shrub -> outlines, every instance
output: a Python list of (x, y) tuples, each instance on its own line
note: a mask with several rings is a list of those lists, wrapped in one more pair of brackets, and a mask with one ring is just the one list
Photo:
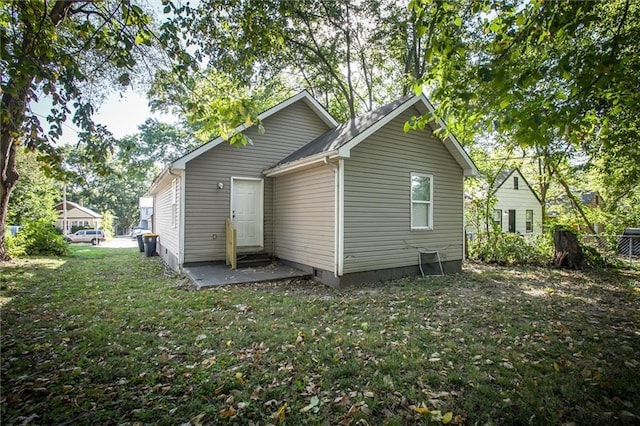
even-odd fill
[(585, 262), (586, 267), (594, 269), (604, 268), (608, 266), (609, 264), (613, 265), (613, 263), (608, 262), (597, 249), (589, 245), (585, 245), (581, 243), (581, 246)]
[(10, 257), (14, 258), (23, 256), (26, 254), (24, 245), (20, 244), (20, 242), (17, 236), (13, 236), (10, 232), (6, 232), (5, 237), (5, 245), (8, 253)]
[(475, 240), (469, 243), (469, 254), (470, 258), (482, 261), (488, 263), (495, 263), (503, 265), (525, 265), (548, 266), (552, 261), (554, 252), (553, 243), (551, 236), (547, 234), (538, 235), (527, 238), (517, 234), (496, 232), (498, 233), (485, 233), (479, 234)]
[(61, 235), (57, 233), (55, 228), (48, 220), (40, 219), (31, 222), (27, 222), (16, 236), (9, 239), (9, 252), (11, 256), (32, 255), (53, 255), (64, 256), (68, 254), (69, 249), (68, 244)]

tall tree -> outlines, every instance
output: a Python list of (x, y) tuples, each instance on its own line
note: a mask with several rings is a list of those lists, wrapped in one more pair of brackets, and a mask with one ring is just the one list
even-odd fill
[[(422, 74), (426, 65), (424, 58), (425, 45), (414, 20), (406, 15), (406, 9), (393, 0), (371, 0), (356, 2), (345, 0), (305, 0), (293, 1), (265, 0), (259, 2), (242, 0), (202, 0), (193, 8), (187, 5), (175, 9), (175, 18), (164, 28), (172, 28), (175, 32), (173, 40), (185, 40), (196, 59), (217, 70), (238, 77), (243, 84), (251, 86), (280, 76), (287, 80), (291, 89), (305, 88), (321, 101), (336, 118), (345, 119), (405, 94), (412, 85), (412, 79)], [(183, 72), (184, 66), (173, 71)]]
[[(619, 117), (625, 111), (628, 117), (637, 118), (640, 107), (638, 87), (640, 83), (640, 3), (628, 0), (616, 0), (608, 2), (541, 1), (521, 2), (517, 0), (470, 0), (458, 4), (458, 16), (450, 21), (455, 25), (437, 34), (437, 39), (428, 52), (432, 65), (423, 76), (422, 82), (439, 102), (441, 114), (453, 117), (475, 113), (483, 126), (507, 135), (512, 143), (526, 147), (533, 147), (553, 155), (569, 152), (591, 155), (602, 149), (607, 149), (612, 140), (603, 138), (619, 125)], [(433, 10), (426, 8), (424, 2), (413, 0), (410, 4), (421, 28), (428, 28)], [(425, 2), (443, 9), (453, 7), (443, 2)], [(638, 155), (638, 150), (624, 154)], [(624, 123), (625, 128), (637, 126)]]
[(106, 160), (105, 166), (110, 172), (105, 174), (96, 173), (95, 168), (85, 167), (80, 159), (85, 156), (85, 147), (66, 147), (65, 166), (77, 178), (69, 181), (68, 199), (81, 199), (92, 208), (102, 213), (111, 212), (115, 217), (117, 231), (123, 232), (138, 222), (138, 199), (143, 195), (157, 173), (166, 164), (185, 154), (202, 143), (192, 136), (192, 132), (179, 127), (159, 122), (154, 119), (147, 119), (139, 128), (139, 132), (113, 141), (114, 151)]
[[(443, 30), (433, 34), (427, 55), (430, 63), (416, 89), (428, 88), (439, 105), (439, 114), (454, 122), (475, 115), (476, 129), (493, 129), (508, 146), (531, 148), (540, 160), (539, 181), (543, 199), (552, 183), (562, 188), (566, 197), (574, 198), (571, 174), (575, 172), (568, 164), (577, 164), (601, 175), (606, 191), (622, 195), (634, 194), (627, 189), (640, 187), (640, 177), (635, 166), (640, 155), (639, 134), (640, 89), (640, 3), (629, 0), (615, 0), (604, 2), (489, 0), (470, 0), (456, 3), (423, 1), (410, 1), (410, 8), (421, 31), (427, 33), (439, 9), (456, 10)], [(589, 228), (592, 222), (586, 213), (577, 210)], [(617, 205), (629, 205), (628, 201)]]
[[(20, 145), (39, 152), (41, 160), (55, 169), (61, 159), (55, 142), (62, 133), (62, 124), (73, 111), (73, 121), (87, 137), (80, 141), (89, 148), (88, 152), (96, 166), (102, 164), (103, 156), (110, 148), (95, 132), (96, 128), (91, 118), (94, 108), (90, 98), (86, 95), (92, 81), (110, 81), (110, 76), (115, 75), (119, 84), (128, 85), (132, 78), (131, 72), (141, 51), (137, 47), (151, 44), (153, 35), (149, 28), (150, 18), (139, 6), (133, 5), (127, 0), (112, 0), (97, 2), (85, 0), (4, 1), (0, 2), (0, 50), (1, 62), (0, 83), (2, 90), (0, 105), (0, 261), (7, 258), (4, 240), (8, 204), (11, 193), (19, 178), (16, 162), (16, 152)], [(30, 108), (30, 103), (38, 100), (41, 95), (51, 99), (52, 107), (47, 119), (50, 127), (46, 134), (37, 116)]]

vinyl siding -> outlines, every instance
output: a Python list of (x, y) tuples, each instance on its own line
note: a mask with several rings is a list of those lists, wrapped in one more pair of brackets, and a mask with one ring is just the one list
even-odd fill
[[(185, 235), (184, 262), (192, 262), (225, 260), (225, 219), (230, 216), (231, 177), (263, 178), (262, 171), (272, 166), (280, 160), (321, 134), (330, 129), (303, 101), (292, 104), (263, 121), (265, 133), (260, 135), (254, 127), (249, 129), (244, 133), (251, 139), (253, 144), (242, 147), (232, 146), (224, 142), (187, 163), (185, 187)], [(264, 250), (273, 253), (273, 183), (271, 178), (264, 178)], [(217, 189), (218, 182), (224, 183), (224, 190)]]
[[(509, 232), (508, 209), (516, 210), (516, 232), (523, 234), (540, 234), (542, 231), (542, 208), (536, 197), (532, 192), (520, 173), (516, 171), (498, 188), (495, 194), (497, 201), (494, 209), (498, 209), (502, 210), (502, 228), (503, 232)], [(533, 210), (533, 233), (526, 233), (526, 210)], [(519, 183), (518, 190), (514, 189), (513, 177), (517, 175)]]
[(326, 164), (275, 178), (275, 226), (276, 230), (275, 245), (275, 255), (280, 258), (328, 271), (334, 272), (335, 256), (335, 179), (333, 169)]
[[(345, 159), (344, 218), (344, 274), (379, 269), (413, 266), (418, 264), (418, 249), (438, 250), (442, 261), (461, 260), (463, 253), (463, 171), (439, 139), (429, 130), (404, 133), (403, 125), (413, 115), (420, 115), (416, 109), (410, 108), (353, 149), (350, 158)], [(411, 201), (410, 184), (412, 172), (433, 176), (433, 230), (411, 230)]]
[[(163, 187), (159, 188), (156, 197), (156, 201), (153, 232), (159, 235), (158, 243), (163, 249), (158, 251), (163, 258), (171, 253), (174, 257), (179, 257), (179, 223), (173, 224), (172, 217), (172, 183), (173, 179), (168, 179)], [(180, 216), (180, 199), (181, 195), (180, 190), (180, 177), (176, 177), (176, 212), (178, 219)]]

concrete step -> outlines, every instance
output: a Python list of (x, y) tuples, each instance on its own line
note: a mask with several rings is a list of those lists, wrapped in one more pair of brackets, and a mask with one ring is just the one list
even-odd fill
[(268, 254), (264, 253), (254, 253), (250, 254), (237, 254), (237, 267), (240, 268), (256, 267), (263, 266), (267, 266), (271, 264), (273, 260)]

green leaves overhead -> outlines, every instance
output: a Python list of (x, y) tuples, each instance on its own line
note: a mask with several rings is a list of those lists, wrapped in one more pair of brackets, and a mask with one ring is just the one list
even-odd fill
[(343, 0), (311, 0), (291, 1), (267, 0), (259, 2), (204, 0), (195, 7), (184, 6), (175, 10), (174, 16), (166, 27), (173, 40), (183, 40), (196, 60), (230, 76), (244, 85), (259, 86), (275, 77), (283, 79), (294, 92), (306, 87), (339, 120), (347, 119), (410, 92), (414, 79), (422, 74), (425, 68), (423, 53), (425, 48), (419, 38), (434, 29), (413, 25), (406, 15), (406, 8), (394, 0), (354, 2)]
[[(455, 12), (444, 22), (439, 20), (452, 6), (429, 1), (411, 1), (408, 12), (417, 20), (416, 27), (436, 26), (439, 30), (422, 38), (431, 43), (426, 55), (429, 65), (415, 87), (416, 93), (425, 88), (437, 106), (439, 116), (445, 118), (451, 129), (476, 156), (487, 149), (487, 138), (496, 153), (519, 151), (536, 159), (540, 193), (546, 193), (560, 166), (567, 168), (564, 176), (584, 172), (589, 173), (591, 189), (597, 188), (611, 200), (606, 206), (618, 219), (608, 220), (617, 230), (637, 222), (630, 206), (637, 204), (640, 175), (635, 166), (640, 155), (639, 133), (640, 101), (640, 3), (628, 0), (616, 0), (607, 2), (474, 0), (453, 4)], [(498, 154), (492, 161), (501, 161), (510, 156)], [(404, 128), (414, 128), (417, 121), (411, 120)]]
[(184, 116), (195, 135), (202, 143), (219, 136), (233, 144), (245, 145), (250, 142), (244, 134), (235, 130), (239, 126), (257, 126), (259, 131), (263, 131), (258, 114), (290, 96), (291, 92), (277, 79), (273, 79), (263, 86), (255, 87), (251, 90), (243, 86), (241, 82), (223, 73), (212, 70), (204, 75), (190, 77), (180, 80), (180, 73), (158, 72), (149, 94), (152, 98), (151, 105), (154, 110), (170, 111)]
[[(105, 86), (128, 86), (136, 73), (132, 72), (137, 62), (145, 53), (138, 46), (150, 47), (154, 38), (150, 28), (151, 18), (141, 7), (128, 1), (88, 2), (75, 0), (46, 2), (26, 1), (0, 2), (0, 45), (2, 59), (0, 125), (0, 191), (0, 260), (5, 259), (4, 234), (7, 201), (18, 179), (15, 163), (17, 147), (22, 145), (39, 152), (39, 159), (46, 172), (59, 175), (62, 158), (57, 141), (62, 134), (63, 125), (70, 114), (80, 130), (79, 143), (90, 149), (95, 168), (99, 171), (112, 149), (113, 142), (108, 131), (93, 123), (94, 101), (93, 96)], [(51, 111), (44, 117), (40, 117), (30, 109), (30, 103), (39, 101), (42, 94), (52, 101)], [(43, 118), (49, 123), (49, 131), (45, 132), (40, 123)]]
[[(579, 144), (579, 136), (585, 128), (584, 124), (596, 117), (599, 124), (591, 129), (597, 131), (607, 124), (606, 115), (622, 102), (635, 109), (638, 104), (630, 101), (633, 97), (620, 98), (613, 93), (629, 93), (632, 84), (637, 87), (638, 81), (629, 80), (624, 71), (637, 65), (639, 32), (637, 23), (640, 12), (637, 3), (621, 0), (605, 3), (595, 2), (550, 2), (534, 1), (524, 4), (517, 2), (485, 0), (460, 4), (456, 10), (459, 16), (453, 21), (460, 31), (436, 35), (435, 46), (464, 45), (465, 52), (460, 56), (451, 56), (447, 47), (431, 50), (433, 70), (424, 76), (423, 83), (433, 88), (433, 96), (437, 99), (461, 99), (471, 86), (480, 96), (471, 104), (464, 110), (454, 100), (455, 110), (444, 111), (445, 115), (467, 114), (476, 109), (486, 110), (488, 120), (500, 122), (498, 130), (518, 134), (521, 127), (528, 131), (515, 141), (520, 144), (543, 143), (553, 138), (568, 137), (572, 143)], [(413, 2), (409, 7), (420, 11), (415, 15), (426, 24), (435, 12), (428, 14), (430, 3)], [(505, 120), (506, 114), (516, 119), (510, 121)], [(617, 99), (617, 106), (610, 101), (613, 96)], [(567, 124), (570, 124), (569, 133), (565, 133)], [(544, 126), (538, 123), (543, 116)]]

